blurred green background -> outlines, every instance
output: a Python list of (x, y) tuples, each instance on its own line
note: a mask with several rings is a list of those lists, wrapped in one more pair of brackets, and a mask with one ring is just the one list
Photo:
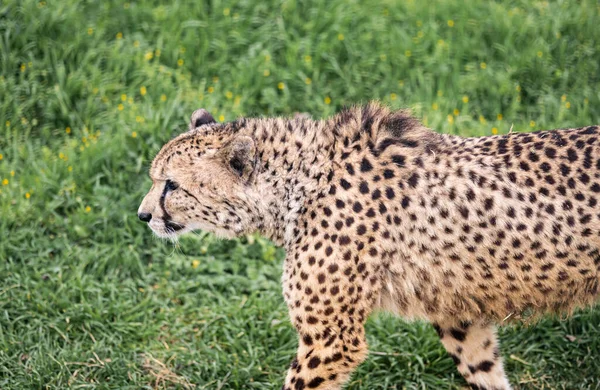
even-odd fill
[[(249, 0), (216, 1), (55, 1), (1, 0), (0, 11), (0, 389), (124, 388), (279, 389), (295, 349), (297, 337), (288, 321), (279, 283), (284, 252), (258, 236), (223, 242), (201, 232), (181, 239), (177, 245), (155, 239), (148, 228), (137, 220), (136, 210), (150, 183), (146, 173), (151, 159), (165, 141), (186, 129), (188, 117), (195, 108), (205, 107), (221, 122), (245, 115), (289, 115), (298, 111), (325, 118), (344, 105), (376, 99), (396, 108), (408, 107), (427, 125), (439, 131), (464, 135), (483, 135), (548, 128), (581, 126), (600, 123), (600, 7), (597, 1), (346, 1), (308, 2)], [(570, 320), (546, 319), (533, 328), (515, 327), (500, 330), (507, 370), (516, 389), (600, 389), (600, 309), (579, 312)], [(349, 389), (456, 389), (465, 385), (428, 324), (408, 324), (384, 314), (369, 320), (368, 331), (372, 354), (350, 381)]]

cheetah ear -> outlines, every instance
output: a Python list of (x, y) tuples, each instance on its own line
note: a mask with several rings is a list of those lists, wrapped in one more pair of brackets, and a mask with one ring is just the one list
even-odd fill
[(206, 109), (201, 108), (194, 111), (191, 117), (190, 124), (190, 130), (192, 130), (203, 125), (207, 124), (216, 123), (215, 119), (212, 116)]
[(237, 136), (223, 147), (218, 153), (224, 164), (237, 176), (248, 182), (256, 166), (256, 148), (254, 140), (248, 136)]

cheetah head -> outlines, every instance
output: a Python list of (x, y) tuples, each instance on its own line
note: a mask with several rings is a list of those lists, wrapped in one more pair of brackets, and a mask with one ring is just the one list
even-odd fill
[(147, 223), (157, 236), (167, 238), (173, 238), (183, 233), (199, 229), (210, 232), (224, 238), (230, 238), (255, 231), (260, 221), (262, 198), (255, 183), (257, 160), (255, 143), (252, 137), (238, 134), (234, 124), (218, 124), (205, 109), (199, 109), (192, 114), (189, 132), (180, 135), (163, 146), (153, 161), (150, 170), (152, 186), (138, 209), (138, 217)]

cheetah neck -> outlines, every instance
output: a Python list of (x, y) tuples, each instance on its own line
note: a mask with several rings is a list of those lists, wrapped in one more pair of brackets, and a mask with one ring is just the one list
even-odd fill
[(307, 202), (311, 202), (318, 197), (325, 187), (327, 174), (332, 171), (331, 152), (334, 148), (335, 140), (327, 130), (326, 121), (316, 121), (305, 118), (286, 119), (282, 118), (250, 119), (242, 133), (246, 132), (256, 140), (259, 163), (256, 180), (260, 198), (261, 220), (258, 225), (259, 232), (281, 246), (288, 247), (301, 228), (298, 224), (299, 217), (306, 210)]

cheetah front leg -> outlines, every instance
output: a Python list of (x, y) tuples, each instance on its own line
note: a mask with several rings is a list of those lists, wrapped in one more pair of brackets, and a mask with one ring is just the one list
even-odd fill
[(323, 390), (340, 390), (353, 371), (368, 355), (364, 325), (374, 305), (380, 281), (374, 276), (370, 264), (357, 263), (338, 257), (331, 247), (326, 247), (320, 251), (297, 256), (298, 261), (286, 261), (283, 282), (284, 297), (288, 306), (291, 320), (299, 335), (299, 348), (288, 372), (283, 389), (288, 390), (318, 389)]
[(323, 390), (340, 390), (356, 367), (367, 357), (367, 346), (362, 326), (354, 332), (344, 334), (350, 330), (347, 326), (337, 327), (326, 327), (318, 330), (303, 326), (300, 331), (300, 340), (296, 358), (292, 361), (282, 390), (318, 389)]
[(441, 324), (434, 324), (442, 343), (456, 364), (459, 371), (467, 381), (473, 390), (510, 390), (511, 387), (505, 374), (499, 350), (498, 342), (494, 325), (463, 323), (459, 325)]

